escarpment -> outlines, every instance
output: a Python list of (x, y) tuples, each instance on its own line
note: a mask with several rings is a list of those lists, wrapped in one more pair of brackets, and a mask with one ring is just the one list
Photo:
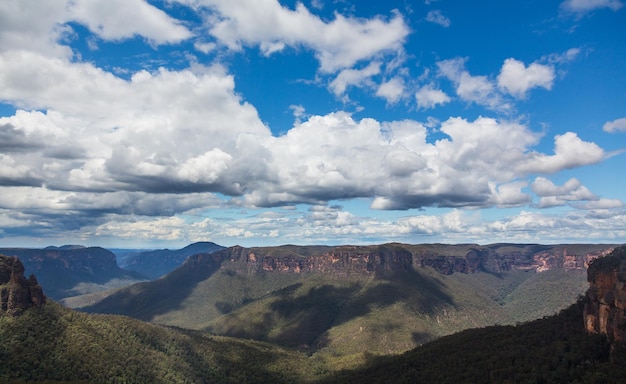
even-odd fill
[(610, 341), (621, 343), (626, 342), (626, 246), (615, 249), (609, 256), (595, 260), (588, 268), (588, 280), (590, 285), (585, 297), (584, 316), (585, 327), (588, 332), (606, 335)]
[(352, 274), (366, 274), (405, 271), (411, 270), (413, 261), (411, 252), (401, 247), (379, 246), (342, 246), (338, 247), (315, 247), (314, 252), (304, 247), (251, 248), (232, 247), (206, 255), (195, 255), (188, 260), (187, 264), (210, 263), (227, 261), (244, 265), (248, 272), (262, 272), (313, 273), (318, 272), (342, 277)]
[(24, 266), (18, 258), (0, 255), (0, 315), (18, 316), (31, 307), (40, 307), (46, 302), (46, 298), (41, 287), (33, 274), (27, 280), (24, 276)]
[(481, 272), (498, 273), (517, 269), (538, 272), (542, 272), (554, 269), (584, 271), (592, 260), (610, 253), (615, 247), (608, 245), (565, 245), (553, 246), (547, 245), (497, 244), (484, 246), (476, 245), (444, 245), (440, 244), (412, 245), (392, 243), (383, 245), (361, 246), (290, 246), (245, 248), (237, 246), (228, 248), (208, 254), (194, 255), (187, 262), (187, 268), (204, 263), (213, 266), (226, 262), (238, 264), (248, 272), (322, 273), (342, 277), (352, 274), (370, 274), (407, 271), (412, 269), (431, 268), (444, 275), (459, 273), (469, 274)]

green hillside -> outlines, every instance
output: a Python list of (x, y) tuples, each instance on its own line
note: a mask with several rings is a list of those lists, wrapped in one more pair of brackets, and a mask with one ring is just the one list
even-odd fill
[(322, 380), (324, 384), (339, 383), (452, 383), (623, 383), (626, 377), (626, 351), (623, 346), (612, 346), (604, 336), (587, 334), (584, 330), (582, 318), (583, 304), (579, 302), (557, 315), (516, 326), (496, 326), (468, 330), (442, 338), (400, 355), (372, 358), (366, 368), (342, 372), (327, 380)]
[[(466, 329), (498, 324), (515, 324), (555, 313), (573, 303), (580, 294), (584, 293), (585, 275), (578, 272), (549, 271), (545, 274), (520, 271), (513, 271), (496, 276), (487, 273), (442, 275), (428, 269), (379, 276), (357, 277), (342, 279), (330, 279), (325, 275), (313, 274), (302, 278), (297, 282), (208, 321), (202, 329), (218, 334), (266, 341), (287, 347), (296, 347), (322, 358), (354, 355), (364, 351), (376, 354), (385, 354), (403, 352), (428, 341)], [(178, 312), (178, 318), (169, 320), (184, 322), (183, 312)], [(541, 291), (545, 286), (553, 289), (545, 294)]]
[(120, 316), (106, 315), (90, 315), (66, 309), (55, 303), (49, 303), (41, 308), (32, 308), (19, 317), (0, 317), (0, 382), (52, 381), (142, 383), (174, 383), (217, 382), (224, 383), (267, 382), (278, 383), (299, 382), (313, 378), (313, 365), (308, 362), (305, 355), (258, 342), (211, 336), (200, 332), (167, 328)]

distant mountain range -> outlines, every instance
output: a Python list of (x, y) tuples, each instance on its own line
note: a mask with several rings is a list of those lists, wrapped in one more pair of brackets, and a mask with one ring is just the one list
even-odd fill
[(209, 253), (225, 248), (212, 242), (196, 242), (178, 250), (163, 249), (138, 252), (126, 252), (121, 260), (118, 257), (118, 262), (121, 268), (129, 271), (133, 271), (152, 279), (158, 278), (170, 272), (183, 264), (188, 257), (196, 254), (205, 253)]
[(187, 257), (194, 254), (210, 252), (225, 248), (210, 242), (197, 242), (178, 250), (117, 250), (119, 254), (124, 256), (121, 261), (115, 253), (100, 247), (87, 247), (80, 245), (51, 246), (41, 249), (15, 248), (0, 248), (0, 254), (19, 257), (23, 264), (27, 275), (35, 274), (48, 296), (54, 299), (70, 305), (77, 299), (68, 299), (79, 296), (78, 302), (90, 302), (98, 299), (108, 291), (131, 285), (138, 282), (154, 279), (175, 269), (184, 263)]
[(49, 247), (42, 249), (10, 248), (0, 248), (0, 254), (18, 257), (23, 264), (27, 275), (34, 274), (43, 288), (46, 295), (56, 300), (60, 300), (64, 298), (129, 285), (141, 281), (147, 280), (147, 278), (136, 273), (123, 270), (117, 265), (115, 255), (106, 249), (99, 247), (64, 246), (62, 247)]

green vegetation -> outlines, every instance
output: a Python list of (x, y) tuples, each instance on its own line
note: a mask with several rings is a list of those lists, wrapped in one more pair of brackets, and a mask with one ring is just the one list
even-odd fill
[[(160, 383), (268, 383), (404, 383), (425, 382), (450, 383), (621, 383), (626, 375), (626, 352), (623, 347), (613, 346), (603, 336), (587, 334), (583, 329), (581, 301), (554, 316), (515, 326), (493, 326), (465, 331), (438, 339), (400, 355), (381, 356), (365, 352), (342, 356), (320, 355), (309, 357), (304, 353), (280, 348), (266, 343), (208, 335), (203, 332), (169, 328), (115, 315), (90, 315), (66, 309), (52, 301), (41, 308), (31, 308), (20, 317), (0, 317), (0, 382), (21, 382)], [(380, 338), (390, 337), (381, 332)]]
[(371, 358), (366, 368), (338, 373), (323, 383), (419, 383), (424, 382), (443, 383), (623, 383), (626, 376), (626, 352), (622, 346), (611, 346), (603, 336), (586, 334), (583, 329), (582, 314), (583, 303), (579, 302), (557, 315), (516, 326), (497, 326), (468, 330), (439, 339), (401, 355)]
[(63, 381), (109, 383), (182, 383), (205, 382), (234, 383), (267, 382), (278, 383), (299, 382), (313, 378), (313, 369), (305, 355), (258, 342), (211, 336), (201, 332), (167, 328), (120, 316), (106, 315), (90, 315), (66, 309), (55, 303), (48, 303), (44, 307), (30, 309), (19, 317), (0, 317), (0, 382), (39, 381)]
[[(227, 261), (212, 270), (204, 268), (202, 273), (191, 275), (179, 270), (159, 280), (135, 285), (119, 291), (88, 309), (94, 312), (120, 313), (164, 325), (200, 330), (207, 330), (215, 334), (264, 341), (291, 348), (296, 347), (320, 359), (356, 356), (358, 361), (364, 351), (377, 354), (400, 353), (431, 340), (466, 329), (498, 324), (515, 324), (555, 313), (574, 302), (585, 290), (587, 285), (584, 273), (573, 271), (550, 271), (539, 273), (514, 270), (498, 274), (486, 273), (442, 275), (430, 268), (376, 275), (352, 274), (348, 279), (320, 273), (289, 273), (248, 270), (245, 263)], [(288, 245), (269, 250), (281, 255), (293, 252)]]
[(584, 293), (585, 275), (578, 272), (551, 271), (544, 273), (513, 271), (496, 276), (488, 273), (441, 275), (429, 268), (381, 276), (356, 276), (340, 279), (314, 274), (305, 275), (292, 284), (254, 301), (250, 302), (207, 322), (203, 329), (218, 334), (265, 341), (307, 352), (317, 359), (344, 358), (363, 362), (362, 353), (385, 354), (402, 352), (434, 339), (466, 329), (498, 324), (514, 324), (557, 312), (576, 300), (577, 296)]

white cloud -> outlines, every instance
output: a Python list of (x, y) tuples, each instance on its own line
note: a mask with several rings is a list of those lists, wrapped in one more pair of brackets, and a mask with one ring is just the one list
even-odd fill
[(71, 50), (56, 43), (70, 29), (61, 25), (69, 18), (66, 9), (66, 0), (52, 0), (43, 2), (36, 0), (5, 0), (0, 5), (0, 52), (11, 50), (30, 50), (39, 52), (47, 55), (67, 57), (71, 55)]
[(452, 24), (451, 23), (450, 19), (443, 15), (441, 11), (439, 10), (433, 10), (429, 11), (426, 17), (426, 21), (434, 23), (442, 26), (446, 28), (450, 26)]
[(243, 45), (257, 45), (268, 54), (287, 46), (296, 48), (302, 46), (312, 49), (320, 62), (320, 71), (330, 73), (354, 66), (357, 62), (370, 59), (381, 53), (400, 51), (405, 38), (410, 32), (401, 14), (396, 13), (388, 20), (378, 17), (367, 19), (348, 18), (336, 12), (334, 20), (327, 22), (312, 14), (302, 3), (298, 3), (293, 11), (285, 7), (275, 0), (242, 0), (238, 1), (224, 0), (204, 0), (198, 1), (182, 0), (179, 1), (195, 8), (209, 9), (207, 21), (210, 33), (223, 44), (234, 50), (241, 49)]
[(491, 109), (504, 110), (511, 108), (508, 104), (504, 103), (501, 97), (498, 93), (492, 81), (487, 76), (472, 76), (465, 68), (466, 59), (462, 58), (456, 58), (438, 62), (437, 65), (442, 76), (446, 77), (455, 84), (457, 94), (462, 100), (479, 104)]
[(403, 96), (405, 87), (403, 79), (399, 77), (395, 77), (381, 84), (376, 91), (376, 95), (380, 97), (385, 98), (387, 102), (392, 104), (396, 102)]
[(612, 121), (606, 122), (603, 126), (603, 130), (606, 132), (611, 133), (622, 132), (626, 132), (626, 117), (624, 118), (620, 118)]
[(594, 200), (598, 200), (598, 197), (592, 193), (575, 178), (570, 179), (562, 186), (557, 186), (547, 179), (543, 177), (538, 177), (532, 184), (532, 191), (540, 197), (538, 205), (539, 208), (544, 208), (560, 206), (573, 202)]
[(85, 25), (94, 33), (104, 39), (113, 40), (128, 38), (138, 35), (146, 38), (154, 44), (174, 43), (191, 37), (192, 33), (179, 22), (143, 0), (124, 0), (102, 1), (80, 0), (69, 2), (65, 0), (48, 0), (43, 2), (35, 0), (5, 0), (0, 6), (0, 51), (32, 51), (44, 55), (67, 58), (73, 56), (70, 48), (59, 43), (65, 38), (72, 38), (74, 32), (67, 22), (77, 22)]
[(518, 164), (518, 170), (527, 173), (542, 173), (546, 174), (555, 173), (564, 170), (598, 163), (605, 159), (607, 155), (598, 145), (592, 142), (586, 142), (580, 139), (576, 133), (568, 132), (562, 135), (556, 135), (555, 140), (554, 155), (547, 155), (539, 153), (531, 153), (524, 162)]
[(623, 3), (619, 0), (566, 0), (561, 3), (561, 8), (569, 12), (581, 14), (582, 13), (586, 13), (597, 9), (608, 8), (614, 11), (616, 11), (623, 7)]
[(527, 181), (512, 181), (512, 182), (499, 185), (493, 183), (491, 184), (493, 197), (491, 202), (498, 207), (519, 207), (527, 204), (532, 200), (530, 196), (521, 190), (527, 186)]
[(537, 87), (542, 87), (548, 90), (552, 87), (555, 76), (554, 70), (552, 67), (536, 63), (533, 63), (527, 67), (521, 62), (511, 58), (505, 60), (497, 79), (499, 87), (514, 96), (520, 98), (524, 98), (528, 90)]
[(380, 73), (381, 62), (373, 62), (363, 69), (343, 69), (329, 85), (334, 94), (338, 97), (343, 95), (345, 93), (348, 86), (360, 86), (368, 83), (371, 77)]
[(132, 37), (136, 35), (142, 36), (157, 44), (173, 43), (190, 38), (193, 34), (178, 21), (170, 17), (166, 13), (143, 0), (109, 0), (105, 1), (83, 0), (73, 0), (67, 5), (71, 19), (86, 25), (94, 33), (106, 40), (118, 40)]
[(426, 85), (422, 87), (415, 93), (415, 97), (417, 102), (418, 108), (423, 109), (428, 109), (436, 107), (438, 105), (442, 105), (447, 103), (451, 100), (449, 96), (444, 92), (438, 89), (436, 89), (431, 85)]

